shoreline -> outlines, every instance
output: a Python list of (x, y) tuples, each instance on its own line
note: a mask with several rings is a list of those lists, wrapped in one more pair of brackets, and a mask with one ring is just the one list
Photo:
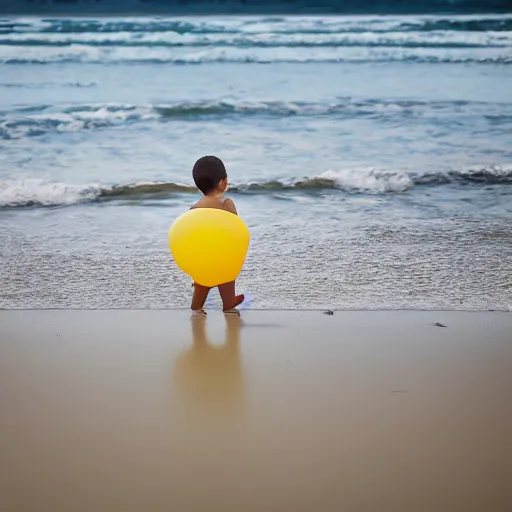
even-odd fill
[[(249, 313), (316, 313), (331, 314), (328, 312), (339, 313), (426, 313), (433, 313), (490, 314), (494, 313), (501, 314), (508, 314), (512, 313), (512, 309), (482, 309), (478, 310), (464, 309), (452, 309), (443, 307), (430, 309), (413, 308), (409, 309), (399, 308), (393, 308), (387, 309), (382, 307), (370, 308), (356, 308), (352, 309), (344, 308), (324, 308), (320, 307), (304, 308), (269, 308), (239, 308), (241, 315)], [(40, 308), (22, 307), (16, 308), (4, 307), (0, 307), (0, 312), (61, 312), (72, 311), (93, 312), (126, 311), (149, 312), (180, 312), (191, 313), (190, 307), (139, 307), (89, 307), (44, 307)], [(208, 313), (222, 313), (222, 309), (207, 306), (203, 309)]]

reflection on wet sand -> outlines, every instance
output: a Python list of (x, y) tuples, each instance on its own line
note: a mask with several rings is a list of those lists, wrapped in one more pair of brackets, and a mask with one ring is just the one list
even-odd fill
[[(249, 312), (243, 327), (240, 318), (216, 315), (190, 320), (185, 312), (151, 311), (80, 311), (0, 312), (0, 410), (4, 412), (0, 426), (0, 512), (182, 511), (305, 512), (315, 511), (398, 512), (509, 512), (510, 508), (509, 461), (510, 413), (504, 405), (511, 403), (512, 321), (511, 315), (426, 312), (339, 312), (328, 318), (317, 312)], [(438, 321), (450, 327), (443, 329), (431, 325)]]
[[(190, 510), (199, 510), (208, 507), (212, 498), (233, 504), (241, 499), (233, 487), (235, 479), (244, 465), (244, 447), (247, 443), (244, 418), (245, 414), (245, 394), (240, 347), (240, 330), (243, 322), (240, 317), (225, 315), (226, 327), (223, 345), (216, 339), (207, 335), (207, 317), (193, 317), (191, 321), (192, 345), (179, 355), (175, 361), (173, 390), (176, 400), (174, 430), (170, 434), (173, 450), (172, 459), (180, 471), (173, 478), (176, 499)], [(195, 486), (199, 480), (200, 486)]]
[(225, 427), (229, 425), (239, 424), (244, 412), (244, 385), (240, 347), (240, 330), (243, 322), (239, 316), (225, 315), (226, 324), (225, 339), (222, 345), (212, 343), (207, 334), (207, 316), (192, 316), (191, 321), (192, 345), (177, 357), (174, 375), (175, 379), (175, 389), (180, 407), (180, 418), (188, 430), (193, 429), (199, 421), (203, 428), (207, 423), (210, 427)]

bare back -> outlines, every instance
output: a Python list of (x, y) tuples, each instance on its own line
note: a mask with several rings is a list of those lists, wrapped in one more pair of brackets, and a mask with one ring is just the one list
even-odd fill
[(225, 198), (222, 196), (203, 196), (200, 200), (191, 207), (191, 209), (206, 208), (210, 208), (224, 210), (237, 215), (237, 211), (233, 201), (229, 198)]

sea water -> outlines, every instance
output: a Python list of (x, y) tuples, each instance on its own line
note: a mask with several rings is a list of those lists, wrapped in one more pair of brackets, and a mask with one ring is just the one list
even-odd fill
[(237, 287), (252, 294), (252, 308), (400, 308), (488, 310), (512, 310), (512, 15), (480, 15), (464, 16), (255, 16), (154, 18), (4, 18), (0, 22), (0, 308), (188, 307), (191, 281), (177, 269), (168, 250), (167, 231), (174, 219), (198, 199), (191, 177), (191, 168), (198, 157), (214, 153), (226, 162), (233, 200), (251, 232), (251, 247)]

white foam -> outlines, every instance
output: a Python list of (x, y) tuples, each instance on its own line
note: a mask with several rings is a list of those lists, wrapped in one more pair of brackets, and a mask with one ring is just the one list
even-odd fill
[(49, 182), (41, 179), (31, 178), (22, 179), (0, 180), (0, 208), (18, 207), (35, 205), (44, 206), (48, 206), (69, 205), (84, 202), (95, 198), (99, 193), (100, 187), (92, 184), (86, 185), (78, 185), (55, 182)]
[(398, 46), (347, 46), (319, 47), (309, 46), (295, 47), (285, 46), (248, 48), (236, 47), (211, 46), (200, 49), (192, 47), (176, 47), (92, 46), (76, 44), (64, 47), (0, 45), (0, 63), (37, 63), (42, 64), (64, 62), (99, 63), (121, 63), (140, 62), (193, 64), (223, 62), (258, 63), (287, 62), (382, 62), (405, 61), (462, 63), (467, 62), (492, 62), (511, 63), (510, 47), (448, 48), (409, 48)]
[(172, 46), (211, 46), (219, 45), (240, 46), (255, 46), (262, 45), (274, 47), (295, 45), (300, 46), (359, 46), (365, 46), (452, 45), (493, 46), (508, 47), (512, 46), (512, 33), (495, 31), (475, 32), (441, 30), (435, 31), (359, 32), (297, 33), (275, 32), (271, 26), (268, 30), (250, 32), (197, 34), (193, 33), (183, 34), (172, 32), (150, 32), (146, 33), (132, 32), (102, 33), (29, 33), (0, 34), (0, 44), (5, 45), (29, 44), (34, 45), (74, 45), (91, 46), (100, 45), (118, 47), (165, 45)]
[(403, 192), (411, 188), (414, 183), (410, 176), (404, 172), (397, 171), (395, 172), (386, 171), (370, 168), (353, 168), (337, 171), (329, 170), (319, 175), (318, 178), (330, 180), (334, 181), (340, 188), (348, 191), (361, 192), (376, 194), (388, 193), (392, 192), (399, 193)]
[(76, 132), (84, 129), (97, 128), (117, 125), (127, 121), (141, 121), (160, 117), (154, 110), (152, 106), (137, 106), (118, 104), (109, 104), (89, 105), (85, 104), (74, 107), (61, 107), (63, 111), (53, 111), (47, 108), (40, 112), (20, 116), (18, 112), (11, 113), (0, 121), (0, 134), (5, 138), (15, 139), (51, 131), (62, 132)]

